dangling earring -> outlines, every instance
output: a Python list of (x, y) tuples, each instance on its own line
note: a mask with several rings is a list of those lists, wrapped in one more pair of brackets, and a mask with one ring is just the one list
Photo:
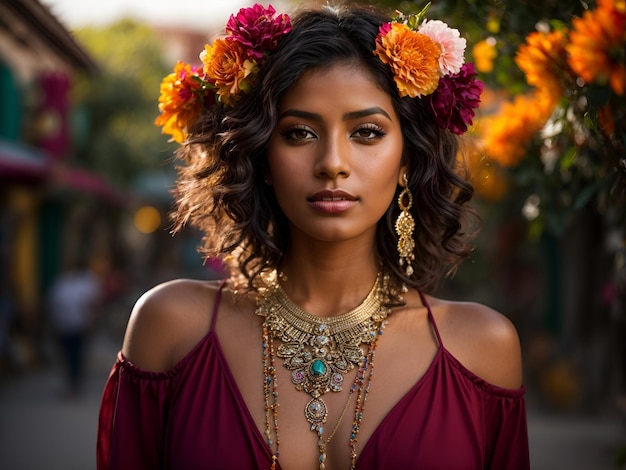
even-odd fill
[(413, 204), (413, 200), (412, 195), (409, 189), (407, 175), (403, 174), (404, 188), (399, 195), (397, 201), (401, 212), (398, 217), (395, 224), (395, 230), (398, 236), (397, 248), (399, 255), (399, 263), (402, 267), (406, 264), (405, 272), (410, 277), (414, 272), (412, 265), (414, 258), (415, 241), (412, 236), (413, 231), (415, 227), (415, 223), (410, 211)]

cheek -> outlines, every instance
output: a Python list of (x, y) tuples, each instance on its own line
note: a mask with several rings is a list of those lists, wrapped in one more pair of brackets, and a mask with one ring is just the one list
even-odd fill
[(282, 160), (280, 154), (277, 150), (275, 145), (270, 142), (266, 153), (267, 157), (267, 163), (268, 173), (271, 181), (274, 186), (276, 181), (280, 181), (282, 174), (282, 170), (284, 170), (285, 165), (280, 161)]
[(371, 165), (369, 172), (369, 176), (372, 180), (373, 184), (383, 188), (391, 187), (395, 189), (398, 184), (402, 166), (402, 146), (398, 145), (394, 145), (389, 148), (383, 153), (372, 160), (376, 163)]
[(393, 173), (387, 170), (376, 175), (367, 186), (369, 188), (368, 193), (374, 204), (385, 209), (393, 202), (397, 187), (397, 173), (393, 172)]
[(298, 176), (298, 170), (296, 165), (294, 165), (293, 161), (288, 159), (273, 158), (269, 157), (268, 160), (268, 170), (273, 186), (278, 187), (287, 184)]
[(272, 188), (280, 205), (282, 206), (291, 199), (293, 199), (293, 195), (302, 185), (298, 182), (298, 178), (303, 170), (298, 168), (297, 159), (291, 158), (281, 158), (281, 155), (275, 153), (273, 154), (268, 153), (268, 170)]

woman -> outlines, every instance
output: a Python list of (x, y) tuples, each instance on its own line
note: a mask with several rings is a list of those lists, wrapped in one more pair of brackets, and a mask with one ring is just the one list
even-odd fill
[(419, 469), (529, 468), (519, 342), (514, 327), (502, 315), (480, 304), (447, 302), (428, 295), (442, 275), (452, 270), (470, 251), (463, 228), (472, 187), (455, 172), (456, 138), (470, 124), (482, 87), (463, 57), (465, 41), (444, 23), (415, 16), (392, 19), (368, 7), (346, 6), (302, 11), (292, 19), (256, 4), (230, 17), (224, 37), (217, 39), (202, 52), (202, 70), (180, 63), (162, 85), (158, 123), (179, 142), (182, 164), (176, 194), (178, 227), (190, 223), (204, 230), (203, 253), (223, 258), (233, 275), (223, 283), (177, 280), (154, 287), (140, 298), (132, 313), (124, 343), (105, 390), (101, 409), (98, 448), (98, 468), (146, 468)]

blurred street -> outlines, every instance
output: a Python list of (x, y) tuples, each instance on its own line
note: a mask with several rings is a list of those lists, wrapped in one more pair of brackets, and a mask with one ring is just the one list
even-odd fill
[[(218, 279), (229, 271), (218, 259), (199, 256), (205, 228), (213, 224), (176, 183), (178, 159), (172, 159), (177, 146), (154, 120), (171, 114), (178, 125), (219, 97), (212, 83), (194, 72), (191, 76), (208, 86), (165, 87), (182, 93), (160, 93), (180, 65), (195, 67), (208, 39), (221, 31), (229, 14), (253, 0), (189, 2), (145, 2), (134, 0), (89, 3), (66, 0), (0, 0), (0, 470), (94, 470), (99, 405), (103, 388), (116, 356), (132, 304), (147, 289), (163, 281), (177, 278)], [(473, 63), (483, 91), (480, 101), (470, 132), (461, 142), (454, 165), (475, 189), (471, 205), (479, 217), (463, 219), (462, 230), (470, 233), (480, 228), (470, 257), (437, 293), (444, 299), (479, 302), (505, 314), (519, 330), (524, 357), (532, 470), (626, 470), (626, 155), (623, 137), (626, 133), (626, 36), (618, 34), (626, 23), (623, 0), (494, 2), (440, 0), (431, 10), (455, 28), (462, 25), (468, 61)], [(76, 364), (88, 317), (94, 314), (95, 334), (87, 344), (84, 389), (80, 396), (68, 397), (61, 363)], [(422, 107), (428, 114), (434, 99), (446, 104), (478, 86), (470, 69), (441, 81)], [(423, 1), (378, 0), (391, 10)], [(302, 0), (273, 0), (273, 7), (284, 12)], [(464, 127), (474, 107), (455, 106)], [(172, 220), (173, 197), (181, 198), (181, 217)], [(454, 236), (444, 243), (451, 252), (461, 248)], [(452, 184), (446, 196), (464, 194), (459, 183)], [(211, 161), (213, 152), (203, 152), (199, 169)], [(164, 115), (157, 94), (173, 105)], [(64, 339), (66, 356), (59, 353), (55, 339)], [(413, 217), (429, 214), (415, 203)], [(282, 227), (272, 222), (268, 230), (273, 235)], [(184, 220), (183, 226), (173, 238), (172, 228)], [(439, 221), (447, 228), (450, 212)], [(73, 276), (78, 261), (83, 275)], [(241, 148), (256, 148), (256, 139)], [(448, 116), (446, 126), (459, 119)]]
[[(101, 334), (93, 338), (89, 352), (89, 368), (84, 395), (73, 401), (63, 400), (61, 396), (62, 384), (60, 375), (54, 365), (38, 371), (27, 373), (6, 380), (0, 387), (0, 468), (8, 470), (86, 470), (95, 469), (95, 441), (99, 400), (103, 385), (118, 348), (117, 342)], [(529, 418), (529, 427), (531, 446), (531, 460), (533, 470), (613, 470), (616, 450), (620, 444), (626, 444), (625, 424), (616, 417), (588, 418), (563, 415), (546, 416), (534, 411), (530, 405)]]

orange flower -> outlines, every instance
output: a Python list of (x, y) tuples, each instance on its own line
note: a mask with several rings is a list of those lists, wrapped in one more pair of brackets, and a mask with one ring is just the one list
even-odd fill
[(211, 45), (207, 44), (201, 56), (206, 76), (217, 88), (216, 93), (224, 104), (232, 107), (238, 100), (242, 92), (246, 93), (250, 91), (258, 70), (257, 63), (252, 60), (246, 59), (247, 51), (239, 41), (229, 41), (223, 38), (218, 38)]
[(493, 64), (494, 60), (497, 56), (497, 51), (495, 47), (495, 41), (492, 37), (491, 39), (483, 40), (479, 42), (473, 47), (472, 52), (477, 70), (484, 73), (490, 73), (493, 69)]
[(376, 48), (374, 52), (383, 62), (391, 67), (397, 87), (401, 96), (419, 97), (433, 93), (438, 85), (440, 76), (439, 59), (441, 52), (439, 45), (427, 36), (411, 29), (407, 25), (399, 23), (392, 23), (388, 32), (379, 34), (376, 43)]
[(585, 11), (583, 18), (576, 18), (572, 20), (573, 30), (570, 34), (570, 43), (566, 47), (569, 56), (569, 64), (573, 71), (589, 83), (609, 84), (613, 91), (620, 96), (626, 92), (626, 60), (624, 51), (626, 46), (626, 8), (623, 1), (617, 0), (613, 1), (603, 0), (595, 11)]
[(610, 10), (614, 10), (618, 14), (626, 14), (626, 0), (598, 0), (597, 5), (598, 9)]
[(535, 134), (540, 131), (551, 115), (556, 105), (556, 98), (549, 94), (541, 91), (530, 96), (520, 95), (515, 98), (513, 102), (505, 102), (496, 115), (482, 120), (480, 132), (483, 136), (486, 152), (490, 158), (506, 167), (516, 167), (525, 156), (527, 143), (532, 140)]
[(569, 70), (565, 48), (566, 39), (564, 33), (559, 30), (547, 33), (537, 32), (530, 33), (526, 38), (526, 43), (521, 45), (518, 49), (515, 61), (519, 68), (525, 73), (528, 84), (548, 91), (556, 95), (561, 95), (563, 91), (564, 73)]
[(155, 119), (155, 124), (162, 127), (162, 132), (172, 136), (172, 140), (181, 143), (186, 139), (186, 130), (189, 123), (199, 116), (202, 111), (202, 100), (200, 96), (203, 81), (199, 78), (197, 69), (180, 61), (175, 65), (174, 72), (166, 76), (160, 86), (159, 106), (160, 115)]

